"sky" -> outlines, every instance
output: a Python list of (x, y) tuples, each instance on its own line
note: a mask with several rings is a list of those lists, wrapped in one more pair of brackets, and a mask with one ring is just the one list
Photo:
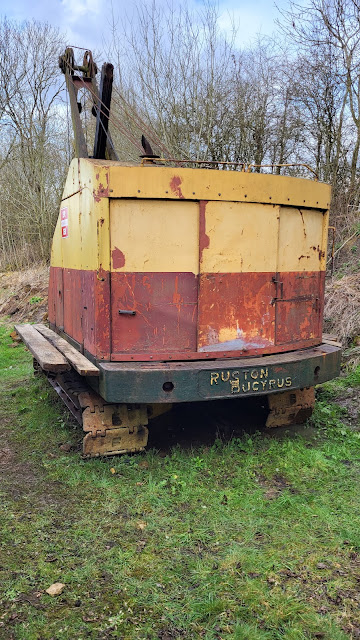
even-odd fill
[[(112, 9), (116, 16), (121, 17), (126, 12), (131, 16), (136, 0), (0, 0), (0, 17), (20, 21), (30, 19), (45, 21), (58, 28), (66, 35), (68, 45), (77, 46), (99, 51), (103, 48), (109, 26)], [(258, 34), (271, 35), (275, 28), (275, 19), (279, 15), (274, 0), (218, 0), (219, 11), (221, 15), (219, 25), (226, 33), (231, 31), (232, 19), (238, 25), (238, 31), (236, 46), (251, 44)], [(188, 7), (198, 7), (202, 5), (202, 0), (187, 0)], [(285, 8), (289, 4), (288, 0), (276, 0), (276, 5)], [(144, 4), (149, 4), (152, 0), (141, 0)], [(165, 0), (155, 0), (156, 4), (161, 4)]]

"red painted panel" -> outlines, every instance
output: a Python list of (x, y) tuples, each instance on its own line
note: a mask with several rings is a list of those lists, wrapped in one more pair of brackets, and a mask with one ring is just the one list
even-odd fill
[(200, 351), (238, 350), (245, 351), (252, 349), (270, 347), (274, 344), (275, 336), (275, 310), (272, 302), (275, 294), (275, 286), (271, 278), (276, 274), (268, 273), (213, 273), (211, 274), (201, 274), (200, 279), (199, 297), (198, 346)]
[(84, 349), (94, 356), (96, 354), (95, 343), (95, 285), (96, 273), (93, 271), (84, 271), (81, 271), (82, 308), (82, 324)]
[(64, 296), (63, 273), (63, 269), (60, 267), (55, 270), (54, 288), (55, 304), (55, 323), (57, 327), (63, 329), (64, 325)]
[(319, 274), (319, 289), (320, 307), (319, 324), (319, 328), (318, 337), (322, 339), (323, 325), (324, 304), (325, 288), (325, 275), (326, 275), (325, 271), (320, 271)]
[(63, 269), (60, 267), (50, 267), (49, 291), (48, 300), (48, 316), (51, 323), (62, 329), (64, 324), (63, 291)]
[[(321, 342), (321, 330), (325, 273), (320, 272), (283, 273), (202, 274), (199, 291), (199, 353), (196, 349), (198, 279), (193, 273), (139, 273), (130, 274), (71, 270), (52, 267), (50, 271), (49, 296), (49, 321), (61, 329), (64, 325), (63, 309), (65, 304), (65, 332), (80, 343), (84, 342), (85, 349), (99, 359), (121, 360), (194, 359), (235, 357), (241, 350), (244, 355), (257, 355), (312, 346)], [(221, 329), (239, 331), (238, 339), (219, 342)], [(136, 316), (119, 315), (118, 310), (136, 310)], [(110, 311), (110, 276), (112, 285), (112, 307)], [(113, 326), (111, 354), (110, 330), (111, 321)], [(277, 328), (275, 345), (275, 315)]]
[(292, 272), (277, 274), (276, 327), (276, 344), (289, 344), (306, 339), (321, 339), (322, 331), (322, 322), (324, 279), (323, 272)]
[(48, 317), (50, 323), (55, 324), (55, 311), (56, 307), (55, 286), (55, 267), (50, 267), (49, 279), (48, 296)]
[(236, 358), (243, 357), (261, 356), (269, 354), (273, 354), (293, 351), (317, 346), (322, 342), (317, 339), (296, 342), (292, 345), (287, 344), (267, 347), (258, 349), (252, 348), (242, 352), (238, 350), (228, 351), (198, 352), (164, 352), (160, 353), (156, 352), (117, 354), (111, 354), (111, 360), (118, 362), (147, 362), (164, 361), (168, 360), (173, 361), (216, 360)]
[(73, 338), (73, 339), (82, 344), (83, 340), (82, 331), (82, 306), (81, 283), (81, 271), (73, 269), (63, 269), (64, 295), (64, 331)]
[[(197, 295), (197, 277), (191, 273), (111, 273), (112, 350), (113, 354), (126, 353), (153, 352), (157, 353), (187, 351), (196, 351)], [(119, 314), (119, 310), (126, 311), (135, 311), (135, 315)]]

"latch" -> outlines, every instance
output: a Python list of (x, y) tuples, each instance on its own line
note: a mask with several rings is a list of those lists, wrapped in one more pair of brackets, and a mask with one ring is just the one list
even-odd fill
[[(284, 298), (283, 297), (283, 281), (277, 280), (276, 276), (274, 276), (272, 277), (272, 281), (275, 285), (276, 283), (276, 295), (275, 300)], [(278, 294), (278, 284), (280, 288), (280, 297)]]

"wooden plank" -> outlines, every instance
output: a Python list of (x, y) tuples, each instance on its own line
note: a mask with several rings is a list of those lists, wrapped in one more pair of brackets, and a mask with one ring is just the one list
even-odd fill
[(342, 347), (342, 343), (335, 340), (331, 340), (327, 338), (326, 338), (323, 334), (322, 339), (323, 344), (331, 345), (339, 347), (343, 348)]
[(46, 339), (43, 335), (37, 331), (34, 325), (26, 324), (22, 324), (14, 326), (16, 330), (25, 344), (44, 371), (55, 372), (63, 372), (71, 369), (70, 365), (61, 353), (51, 344)]
[(99, 369), (89, 360), (85, 356), (79, 352), (65, 340), (49, 328), (42, 324), (33, 325), (39, 333), (43, 336), (64, 355), (74, 369), (82, 376), (99, 376)]
[(327, 344), (329, 343), (333, 343), (341, 346), (341, 344), (338, 340), (338, 336), (335, 334), (322, 333), (322, 341)]

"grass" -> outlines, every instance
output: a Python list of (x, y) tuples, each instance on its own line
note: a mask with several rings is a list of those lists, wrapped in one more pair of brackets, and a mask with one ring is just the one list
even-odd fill
[[(360, 636), (359, 588), (360, 550), (359, 504), (360, 474), (360, 433), (341, 422), (345, 411), (332, 400), (342, 387), (360, 386), (360, 369), (341, 380), (324, 385), (311, 423), (302, 435), (285, 434), (278, 438), (260, 433), (192, 448), (175, 447), (166, 454), (152, 449), (145, 454), (83, 461), (77, 449), (81, 435), (44, 379), (33, 378), (31, 358), (22, 345), (13, 348), (5, 326), (0, 331), (1, 342), (0, 435), (1, 506), (0, 567), (0, 638), (5, 640), (170, 639), (302, 640), (317, 638), (338, 640)], [(51, 598), (45, 591), (54, 581), (66, 584), (62, 594)], [(66, 442), (73, 447), (67, 454), (58, 447)]]

